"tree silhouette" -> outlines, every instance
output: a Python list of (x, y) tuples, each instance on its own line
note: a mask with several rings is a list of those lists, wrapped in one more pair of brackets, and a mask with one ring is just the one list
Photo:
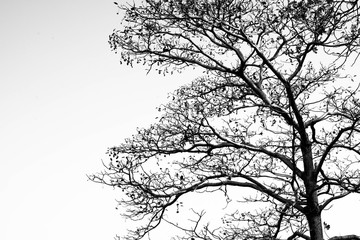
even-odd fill
[[(356, 62), (360, 44), (360, 30), (359, 5), (357, 0), (338, 1), (331, 0), (282, 1), (244, 0), (146, 0), (139, 4), (116, 4), (124, 14), (123, 23), (120, 29), (115, 30), (108, 40), (112, 48), (120, 53), (122, 62), (129, 65), (142, 64), (164, 75), (201, 67), (204, 73), (190, 84), (182, 87), (172, 94), (170, 102), (158, 108), (162, 113), (157, 123), (139, 131), (119, 146), (108, 149), (109, 160), (104, 171), (90, 176), (90, 180), (121, 189), (125, 195), (118, 202), (126, 208), (125, 216), (134, 220), (141, 220), (138, 227), (129, 233), (126, 239), (140, 239), (163, 222), (168, 222), (184, 232), (178, 239), (230, 240), (239, 239), (305, 239), (324, 240), (323, 231), (331, 227), (321, 219), (322, 212), (334, 201), (360, 191), (360, 119), (359, 80), (345, 73)], [(221, 191), (227, 201), (240, 196), (244, 201), (260, 207), (258, 211), (240, 211), (241, 200), (237, 210), (233, 209), (223, 216), (223, 225), (215, 228), (201, 222), (205, 212), (194, 212), (197, 216), (191, 227), (182, 227), (168, 220), (167, 210), (178, 204), (183, 196), (193, 193), (212, 193)], [(333, 239), (359, 239), (356, 235), (334, 237)]]

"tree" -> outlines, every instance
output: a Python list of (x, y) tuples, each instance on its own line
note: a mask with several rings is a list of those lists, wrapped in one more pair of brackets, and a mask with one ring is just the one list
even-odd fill
[[(324, 240), (323, 230), (331, 227), (321, 219), (323, 211), (335, 201), (360, 191), (360, 103), (358, 90), (360, 82), (344, 72), (357, 60), (360, 44), (360, 30), (359, 5), (357, 0), (308, 0), (304, 1), (222, 0), (146, 0), (140, 4), (116, 4), (124, 14), (122, 27), (114, 31), (108, 40), (114, 51), (120, 51), (122, 62), (130, 65), (143, 64), (164, 75), (184, 71), (189, 68), (202, 68), (204, 74), (188, 85), (181, 87), (172, 96), (170, 102), (158, 108), (162, 113), (157, 123), (139, 131), (119, 146), (108, 149), (109, 162), (105, 164), (107, 170), (89, 177), (93, 181), (121, 189), (125, 193), (119, 203), (126, 208), (125, 217), (142, 222), (137, 228), (129, 233), (126, 239), (140, 239), (163, 222), (171, 222), (166, 216), (169, 208), (176, 205), (185, 194), (222, 191), (226, 199), (245, 194), (245, 201), (261, 207), (260, 211), (231, 211), (224, 216), (224, 224), (216, 229), (202, 223), (203, 212), (196, 212), (197, 216), (192, 227), (175, 226), (184, 232), (178, 239), (305, 239)], [(338, 236), (333, 239), (360, 239), (352, 236)]]

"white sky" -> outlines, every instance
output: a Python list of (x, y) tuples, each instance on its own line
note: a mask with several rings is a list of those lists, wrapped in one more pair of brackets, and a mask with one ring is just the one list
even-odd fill
[[(112, 239), (117, 234), (123, 232), (122, 220), (115, 208), (116, 191), (87, 181), (86, 175), (102, 170), (101, 158), (104, 158), (106, 149), (121, 142), (124, 138), (130, 136), (138, 126), (148, 126), (157, 114), (155, 107), (166, 101), (167, 93), (189, 80), (189, 74), (176, 78), (167, 78), (154, 74), (146, 75), (141, 68), (131, 69), (119, 65), (119, 57), (110, 52), (107, 41), (112, 29), (118, 26), (120, 20), (112, 0), (66, 0), (62, 1), (48, 0), (1, 0), (0, 5), (0, 239), (7, 240), (34, 239), (38, 240), (83, 239), (91, 240), (100, 239)], [(334, 234), (360, 233), (354, 220), (341, 225), (344, 219), (328, 221), (333, 227)], [(341, 213), (349, 219), (358, 215), (360, 206), (358, 200), (350, 202), (351, 211), (344, 211), (343, 205), (334, 212), (335, 219), (339, 219)]]

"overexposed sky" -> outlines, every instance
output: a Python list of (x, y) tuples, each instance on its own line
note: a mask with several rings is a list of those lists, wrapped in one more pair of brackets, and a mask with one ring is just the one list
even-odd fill
[(0, 1), (0, 240), (34, 239), (40, 240), (75, 239), (111, 239), (122, 230), (121, 219), (115, 208), (116, 191), (87, 181), (86, 175), (102, 170), (101, 159), (105, 157), (106, 149), (119, 143), (134, 132), (137, 126), (146, 126), (152, 122), (157, 114), (156, 107), (166, 100), (167, 93), (174, 90), (183, 81), (166, 78), (156, 74), (148, 75), (139, 67), (135, 70), (119, 64), (119, 56), (110, 51), (107, 41), (112, 29), (119, 25), (120, 19), (113, 1), (97, 0), (67, 0), (63, 1), (45, 0), (21, 1), (4, 0)]
[[(98, 0), (66, 0), (62, 1), (46, 0), (1, 0), (0, 5), (0, 240), (34, 239), (39, 240), (88, 239), (112, 239), (117, 234), (123, 233), (123, 221), (116, 210), (116, 191), (87, 181), (86, 175), (102, 170), (101, 160), (107, 148), (117, 144), (135, 132), (136, 127), (146, 126), (152, 122), (157, 114), (155, 107), (166, 101), (167, 93), (191, 79), (191, 72), (180, 77), (165, 77), (155, 74), (147, 75), (139, 66), (134, 69), (119, 65), (119, 57), (110, 51), (107, 41), (112, 29), (117, 27), (120, 21), (114, 1)], [(337, 234), (347, 228), (354, 234), (357, 221), (335, 229)], [(353, 209), (359, 209), (359, 201), (352, 201)], [(355, 211), (347, 211), (346, 216), (357, 216)], [(343, 211), (341, 207), (333, 216), (339, 217)]]

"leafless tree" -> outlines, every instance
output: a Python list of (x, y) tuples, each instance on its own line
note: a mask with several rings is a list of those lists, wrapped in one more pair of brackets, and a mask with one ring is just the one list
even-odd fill
[[(360, 103), (358, 90), (360, 81), (346, 72), (357, 60), (360, 43), (360, 30), (359, 5), (357, 0), (307, 0), (303, 1), (249, 0), (146, 0), (141, 3), (125, 4), (115, 3), (124, 15), (123, 24), (110, 37), (109, 42), (113, 50), (120, 52), (122, 62), (129, 65), (144, 64), (151, 70), (164, 74), (195, 68), (203, 68), (204, 74), (191, 83), (178, 89), (171, 97), (169, 103), (158, 108), (162, 113), (157, 123), (142, 129), (122, 144), (108, 150), (109, 158), (105, 171), (89, 176), (91, 180), (121, 189), (125, 195), (118, 201), (126, 210), (125, 216), (134, 220), (140, 220), (138, 227), (129, 233), (125, 239), (140, 239), (163, 222), (168, 222), (184, 232), (178, 239), (230, 240), (241, 239), (291, 239), (324, 240), (323, 230), (331, 227), (321, 219), (322, 212), (336, 200), (360, 191)], [(168, 216), (167, 210), (179, 203), (183, 196), (193, 193), (212, 193), (221, 191), (228, 202), (240, 192), (250, 192), (242, 197), (243, 201), (261, 207), (261, 211), (240, 211), (241, 207), (224, 215), (223, 225), (215, 228), (203, 223), (204, 212), (194, 211), (197, 216), (191, 227), (175, 225)], [(338, 236), (332, 239), (359, 239), (359, 236)]]

